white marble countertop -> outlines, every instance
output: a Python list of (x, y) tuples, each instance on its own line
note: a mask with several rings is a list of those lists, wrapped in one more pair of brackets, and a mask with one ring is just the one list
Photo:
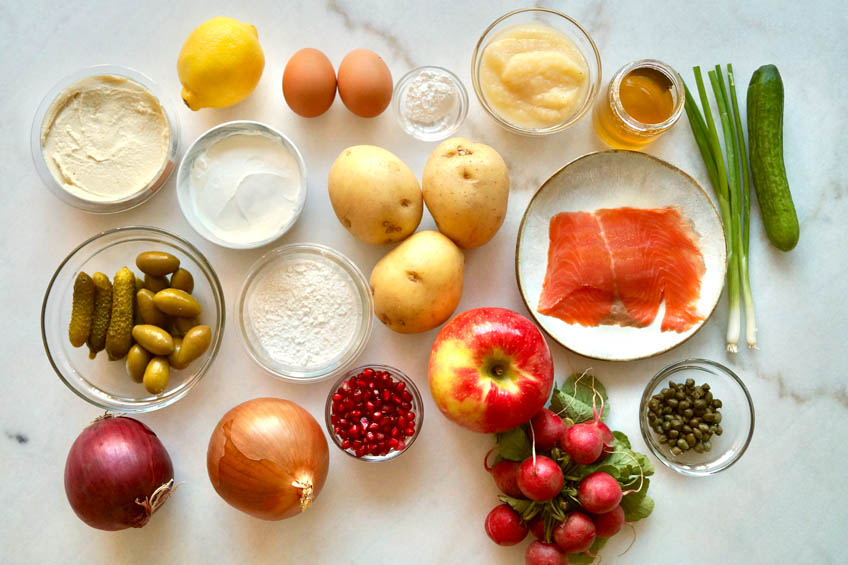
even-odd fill
[[(416, 65), (442, 65), (456, 72), (470, 90), (470, 55), (485, 25), (518, 4), (505, 2), (244, 2), (61, 2), (42, 0), (0, 6), (0, 168), (4, 175), (0, 200), (3, 336), (0, 359), (4, 389), (0, 399), (0, 563), (36, 563), (521, 563), (526, 542), (513, 548), (496, 547), (484, 534), (483, 521), (498, 493), (481, 462), (493, 439), (457, 428), (438, 413), (426, 388), (426, 362), (436, 330), (415, 336), (396, 335), (378, 323), (361, 361), (389, 363), (406, 371), (423, 388), (426, 418), (421, 436), (407, 455), (378, 466), (354, 461), (331, 446), (330, 475), (317, 503), (304, 515), (282, 522), (261, 522), (231, 508), (214, 493), (206, 473), (204, 451), (218, 417), (240, 401), (267, 395), (289, 398), (320, 417), (329, 384), (293, 385), (275, 379), (253, 364), (240, 343), (231, 308), (246, 268), (266, 250), (232, 251), (211, 245), (191, 230), (178, 209), (173, 175), (160, 195), (133, 211), (110, 216), (89, 215), (63, 204), (42, 186), (29, 157), (30, 122), (41, 97), (58, 79), (79, 68), (102, 63), (124, 64), (150, 75), (177, 101), (176, 58), (183, 40), (196, 25), (215, 15), (227, 15), (255, 24), (268, 62), (255, 94), (236, 107), (193, 113), (180, 104), (181, 151), (206, 128), (231, 119), (263, 120), (287, 133), (302, 149), (310, 171), (308, 203), (298, 224), (279, 243), (314, 241), (338, 248), (368, 273), (385, 250), (355, 241), (332, 216), (326, 189), (328, 167), (343, 147), (364, 142), (394, 151), (418, 176), (434, 144), (414, 141), (401, 132), (390, 112), (370, 121), (352, 116), (338, 100), (323, 118), (300, 120), (285, 106), (279, 85), (287, 57), (303, 46), (320, 47), (336, 65), (350, 48), (367, 47), (384, 56), (396, 79)], [(647, 451), (638, 432), (637, 407), (644, 383), (663, 366), (688, 357), (704, 357), (728, 364), (748, 385), (756, 406), (756, 432), (748, 452), (734, 467), (712, 478), (688, 479), (658, 466), (650, 491), (657, 504), (652, 516), (636, 525), (637, 540), (623, 557), (630, 535), (615, 537), (602, 552), (604, 563), (844, 563), (843, 537), (848, 518), (848, 488), (840, 473), (848, 464), (841, 434), (848, 428), (848, 397), (842, 353), (846, 333), (846, 250), (842, 223), (848, 212), (848, 182), (842, 166), (848, 131), (845, 108), (848, 7), (838, 0), (813, 3), (759, 0), (752, 2), (601, 2), (556, 4), (588, 28), (601, 50), (605, 77), (635, 58), (660, 58), (691, 78), (691, 66), (732, 62), (743, 86), (759, 64), (776, 63), (786, 87), (785, 153), (802, 232), (799, 247), (786, 255), (767, 245), (755, 207), (752, 234), (752, 280), (758, 311), (760, 350), (725, 354), (726, 299), (700, 333), (679, 348), (653, 359), (623, 364), (592, 362), (552, 344), (559, 382), (571, 371), (591, 367), (607, 386), (613, 408), (610, 425), (627, 433), (638, 451)], [(206, 254), (223, 282), (229, 318), (220, 355), (206, 378), (177, 405), (139, 417), (156, 431), (171, 454), (181, 488), (144, 529), (109, 533), (89, 529), (72, 514), (63, 490), (64, 457), (78, 432), (101, 411), (80, 400), (57, 379), (44, 355), (38, 327), (43, 292), (57, 264), (79, 242), (102, 229), (131, 224), (155, 224), (189, 239)], [(507, 220), (492, 242), (466, 254), (466, 287), (458, 310), (498, 305), (526, 313), (517, 291), (513, 264), (516, 233), (523, 210), (539, 184), (562, 165), (587, 152), (603, 149), (586, 120), (558, 136), (534, 140), (507, 133), (486, 115), (472, 93), (471, 108), (460, 134), (489, 144), (502, 153), (510, 168), (512, 185)], [(706, 174), (685, 120), (648, 150), (706, 182)], [(434, 228), (426, 211), (421, 228)]]

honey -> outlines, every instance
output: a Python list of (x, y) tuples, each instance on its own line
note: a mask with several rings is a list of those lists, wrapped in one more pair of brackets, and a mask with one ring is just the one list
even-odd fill
[(686, 93), (681, 80), (675, 71), (663, 63), (653, 60), (641, 60), (627, 65), (618, 71), (609, 84), (606, 93), (596, 106), (593, 115), (593, 122), (596, 132), (605, 143), (615, 148), (630, 149), (640, 149), (673, 126), (682, 113)]

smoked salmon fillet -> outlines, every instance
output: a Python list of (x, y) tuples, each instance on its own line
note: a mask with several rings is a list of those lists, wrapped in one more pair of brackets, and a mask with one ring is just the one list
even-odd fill
[(700, 294), (701, 280), (705, 270), (703, 257), (696, 244), (697, 236), (689, 223), (675, 207), (656, 209), (619, 208), (599, 210), (595, 212), (564, 212), (552, 217), (549, 227), (548, 265), (537, 310), (541, 313), (559, 318), (567, 323), (594, 326), (605, 324), (644, 327), (653, 322), (664, 299), (666, 307), (660, 330), (683, 332), (702, 319), (695, 305)]

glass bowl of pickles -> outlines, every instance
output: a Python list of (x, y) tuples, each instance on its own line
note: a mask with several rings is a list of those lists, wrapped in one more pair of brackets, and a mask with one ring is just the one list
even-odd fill
[(214, 361), (220, 347), (225, 319), (225, 308), (222, 288), (216, 273), (202, 253), (189, 242), (160, 228), (140, 226), (129, 226), (112, 229), (93, 236), (72, 250), (60, 264), (46, 289), (41, 316), (42, 339), (48, 359), (58, 376), (74, 393), (94, 405), (104, 409), (129, 413), (147, 412), (170, 405), (186, 395), (203, 376)]

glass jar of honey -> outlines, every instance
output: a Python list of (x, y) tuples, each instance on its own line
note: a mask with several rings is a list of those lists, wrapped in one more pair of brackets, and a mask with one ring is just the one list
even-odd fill
[(644, 59), (627, 64), (615, 74), (593, 110), (593, 123), (597, 134), (605, 143), (615, 148), (626, 149), (639, 149), (651, 142), (674, 125), (683, 113), (685, 98), (685, 90), (682, 80), (674, 69), (658, 60)]

